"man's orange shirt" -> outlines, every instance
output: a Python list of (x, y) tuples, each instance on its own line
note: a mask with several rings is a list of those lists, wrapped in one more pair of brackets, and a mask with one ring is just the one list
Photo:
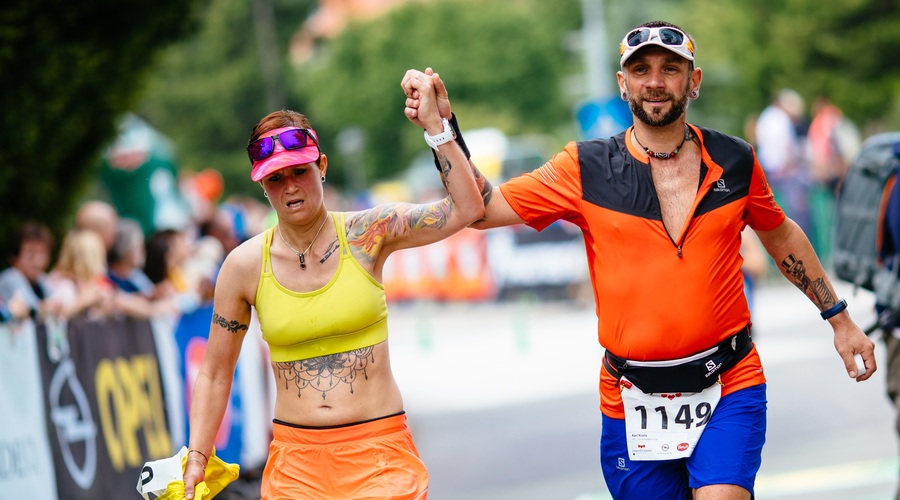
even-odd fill
[[(750, 320), (741, 271), (740, 234), (745, 225), (757, 230), (775, 230), (786, 217), (776, 203), (752, 148), (744, 141), (703, 127), (690, 126), (701, 141), (702, 161), (699, 188), (689, 217), (674, 242), (664, 226), (647, 156), (630, 145), (628, 130), (612, 138), (570, 143), (542, 167), (500, 185), (500, 190), (513, 209), (530, 227), (541, 230), (560, 218), (582, 228), (594, 291), (600, 344), (617, 356), (639, 361), (679, 359), (707, 349), (745, 327)], [(721, 376), (724, 394), (766, 382), (756, 348), (736, 366)], [(615, 378), (601, 368), (600, 387), (602, 412), (614, 418), (625, 418)]]

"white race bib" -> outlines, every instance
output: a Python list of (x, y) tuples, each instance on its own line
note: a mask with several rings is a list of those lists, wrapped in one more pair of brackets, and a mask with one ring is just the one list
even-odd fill
[(721, 397), (721, 385), (717, 382), (700, 393), (645, 393), (636, 386), (623, 377), (620, 382), (626, 422), (627, 445), (630, 459), (635, 461), (656, 460), (669, 460), (690, 457), (702, 433)]

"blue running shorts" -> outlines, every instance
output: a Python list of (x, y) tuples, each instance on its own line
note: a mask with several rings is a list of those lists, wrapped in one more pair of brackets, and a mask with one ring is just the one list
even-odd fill
[(761, 455), (766, 433), (766, 384), (740, 390), (721, 398), (691, 457), (664, 461), (631, 461), (627, 449), (624, 419), (615, 419), (603, 415), (600, 445), (600, 462), (606, 485), (615, 500), (690, 499), (692, 489), (714, 484), (735, 484), (753, 493), (755, 478), (761, 464)]

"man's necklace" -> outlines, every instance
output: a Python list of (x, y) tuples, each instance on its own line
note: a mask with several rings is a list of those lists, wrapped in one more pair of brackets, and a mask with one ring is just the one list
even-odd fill
[(326, 215), (323, 219), (323, 221), (314, 237), (311, 242), (306, 249), (302, 252), (300, 252), (295, 249), (288, 243), (284, 237), (279, 224), (278, 231), (279, 235), (284, 243), (298, 256), (300, 263), (301, 269), (306, 270), (305, 254), (309, 251), (319, 235), (328, 219), (328, 215), (326, 211)]
[(648, 148), (642, 145), (637, 137), (636, 133), (637, 132), (633, 131), (633, 136), (638, 145), (643, 149), (648, 156), (653, 157), (659, 159), (668, 159), (673, 158), (678, 155), (686, 140), (688, 135), (687, 132), (687, 125), (685, 125), (685, 133), (683, 139), (679, 145), (672, 152), (668, 153), (663, 152), (661, 153), (652, 151)]

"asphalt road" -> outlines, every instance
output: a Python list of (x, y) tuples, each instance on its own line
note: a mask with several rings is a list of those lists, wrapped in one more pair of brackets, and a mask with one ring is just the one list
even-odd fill
[[(392, 365), (403, 395), (418, 448), (431, 473), (429, 500), (597, 500), (609, 498), (598, 465), (600, 422), (596, 384), (602, 350), (597, 344), (593, 307), (556, 303), (523, 302), (502, 304), (394, 304), (391, 310)], [(870, 500), (894, 498), (898, 477), (898, 441), (894, 429), (894, 410), (885, 396), (883, 345), (875, 351), (882, 368), (872, 379), (860, 385), (848, 378), (832, 345), (830, 327), (818, 317), (816, 309), (797, 289), (778, 283), (758, 290), (753, 333), (767, 373), (769, 418), (766, 447), (756, 487), (757, 499), (825, 500), (836, 499)], [(852, 316), (867, 327), (872, 318), (872, 296), (838, 284), (838, 292), (848, 299)]]

